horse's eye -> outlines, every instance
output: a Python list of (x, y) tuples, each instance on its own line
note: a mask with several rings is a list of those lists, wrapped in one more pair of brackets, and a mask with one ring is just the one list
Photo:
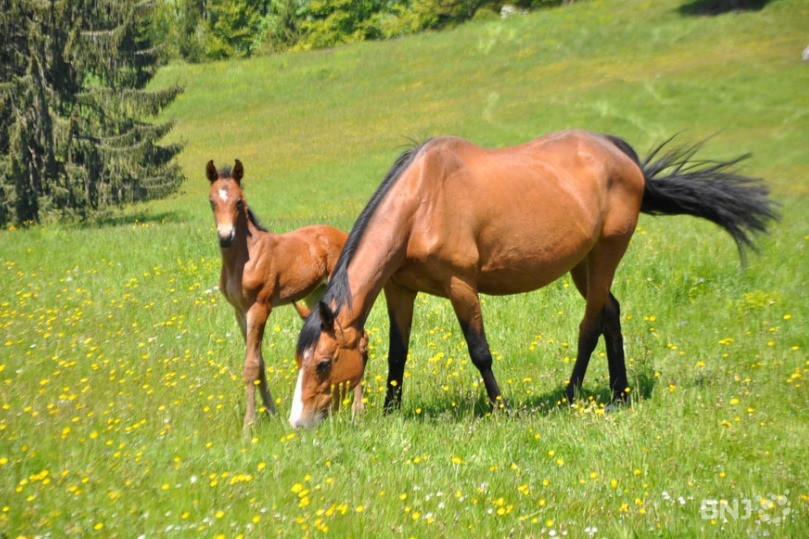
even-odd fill
[(317, 363), (316, 368), (317, 372), (321, 374), (328, 372), (331, 366), (332, 362), (331, 357), (326, 359), (322, 360)]
[(212, 209), (215, 208), (215, 202), (213, 200), (209, 200), (209, 203)]
[(239, 199), (236, 204), (237, 209), (240, 211), (242, 211), (244, 207), (244, 201), (241, 199)]

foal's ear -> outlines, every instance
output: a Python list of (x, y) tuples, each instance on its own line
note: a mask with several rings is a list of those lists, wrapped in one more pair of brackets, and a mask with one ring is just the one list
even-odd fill
[(320, 318), (321, 322), (321, 327), (323, 331), (329, 332), (333, 332), (334, 330), (335, 317), (334, 313), (328, 305), (321, 300), (318, 303), (318, 314)]
[(232, 177), (237, 183), (241, 183), (240, 182), (243, 177), (244, 173), (243, 164), (236, 158), (234, 167), (232, 173)]
[(215, 167), (213, 160), (209, 160), (206, 167), (206, 175), (208, 179), (211, 183), (215, 182), (218, 178), (218, 173)]

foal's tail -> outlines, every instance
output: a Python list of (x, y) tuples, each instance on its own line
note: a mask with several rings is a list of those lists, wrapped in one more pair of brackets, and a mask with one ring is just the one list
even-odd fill
[(693, 159), (704, 142), (670, 147), (671, 139), (658, 146), (641, 162), (636, 153), (622, 140), (611, 137), (615, 144), (638, 163), (644, 173), (645, 189), (640, 211), (652, 215), (672, 215), (685, 214), (708, 219), (725, 229), (736, 242), (742, 262), (746, 263), (745, 249), (755, 250), (752, 235), (756, 233), (766, 233), (769, 222), (780, 218), (774, 207), (778, 204), (768, 197), (769, 191), (762, 179), (741, 175), (736, 170), (736, 165), (750, 156), (746, 154), (728, 161)]

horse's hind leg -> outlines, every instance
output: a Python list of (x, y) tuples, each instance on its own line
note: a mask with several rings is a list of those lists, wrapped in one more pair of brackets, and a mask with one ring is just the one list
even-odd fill
[(387, 413), (401, 407), (401, 402), (403, 378), (409, 345), (409, 339), (415, 300), (416, 292), (401, 287), (389, 280), (384, 289), (390, 324), (390, 335), (388, 362), (389, 370), (384, 408)]
[(618, 302), (610, 292), (610, 288), (616, 267), (626, 248), (626, 243), (616, 239), (612, 242), (603, 240), (591, 253), (587, 260), (574, 268), (571, 272), (575, 285), (587, 302), (584, 316), (580, 325), (577, 358), (565, 394), (568, 401), (572, 402), (575, 395), (575, 391), (581, 387), (593, 351), (600, 335), (604, 334), (607, 347), (607, 356), (610, 375), (610, 386), (615, 398), (624, 398), (627, 381), (620, 321), (620, 310)]
[(505, 402), (502, 397), (499, 387), (492, 370), (493, 361), (489, 346), (485, 336), (481, 307), (476, 288), (464, 280), (457, 278), (452, 278), (449, 286), (448, 295), (460, 323), (468, 348), (472, 362), (478, 369), (482, 377), (490, 402), (495, 409), (505, 407)]
[(604, 306), (603, 317), (603, 333), (605, 338), (610, 378), (610, 386), (615, 400), (626, 400), (628, 384), (625, 362), (622, 333), (620, 319), (620, 306), (616, 298), (610, 293), (608, 303)]

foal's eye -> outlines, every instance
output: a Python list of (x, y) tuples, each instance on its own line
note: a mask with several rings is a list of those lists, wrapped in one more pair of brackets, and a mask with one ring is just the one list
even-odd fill
[(323, 374), (329, 371), (332, 362), (331, 358), (327, 358), (318, 362), (316, 366), (317, 373)]
[(243, 210), (244, 206), (244, 201), (241, 199), (239, 199), (236, 204), (236, 206), (239, 211)]

